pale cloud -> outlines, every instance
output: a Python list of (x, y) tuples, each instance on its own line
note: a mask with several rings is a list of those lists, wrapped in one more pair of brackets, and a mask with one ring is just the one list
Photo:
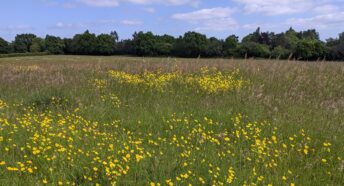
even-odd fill
[(111, 26), (116, 24), (117, 22), (116, 20), (108, 19), (102, 19), (104, 20), (100, 20), (90, 23), (90, 25), (97, 26)]
[(117, 7), (119, 4), (120, 3), (116, 0), (78, 0), (78, 2), (82, 3), (89, 6), (96, 7)]
[(156, 11), (154, 8), (150, 7), (148, 8), (144, 8), (143, 10), (149, 13), (155, 13)]
[(231, 8), (230, 8), (216, 7), (218, 8), (203, 9), (191, 12), (185, 13), (174, 14), (172, 17), (172, 18), (182, 20), (202, 20), (209, 19), (224, 18), (228, 17), (235, 12), (235, 9)]
[(312, 11), (312, 9), (323, 4), (324, 3), (328, 1), (329, 0), (233, 0), (236, 2), (243, 5), (246, 13), (260, 13), (266, 15), (273, 15), (290, 14), (303, 12)]
[(29, 25), (7, 25), (9, 26), (1, 27), (0, 26), (0, 30), (3, 31), (9, 32), (28, 31), (33, 30), (33, 27)]
[(306, 28), (327, 28), (333, 26), (344, 26), (344, 12), (332, 12), (334, 13), (323, 14), (317, 15), (313, 17), (303, 18), (292, 18), (287, 20), (286, 24), (298, 26)]
[(335, 6), (326, 6), (321, 7), (317, 7), (307, 16), (300, 17), (296, 17), (287, 18), (287, 20), (278, 22), (272, 23), (267, 22), (262, 24), (255, 23), (242, 25), (241, 28), (246, 29), (252, 30), (258, 27), (261, 27), (270, 30), (276, 30), (281, 31), (290, 27), (294, 27), (300, 29), (313, 29), (330, 30), (334, 28), (342, 28), (344, 25), (344, 12), (339, 8)]
[(136, 4), (158, 4), (175, 5), (190, 5), (197, 6), (199, 4), (200, 0), (122, 0), (122, 1), (126, 2), (124, 1), (130, 2)]
[(77, 4), (76, 3), (68, 2), (66, 3), (65, 4), (64, 2), (63, 7), (69, 9), (76, 8), (77, 6)]
[(215, 19), (210, 21), (206, 21), (201, 24), (200, 26), (195, 28), (195, 30), (213, 31), (219, 31), (219, 32), (223, 31), (234, 30), (239, 28), (239, 26), (237, 22), (233, 18), (227, 17), (229, 18), (225, 18)]
[(59, 22), (52, 26), (48, 27), (50, 29), (58, 29), (65, 30), (82, 29), (87, 29), (103, 27), (108, 27), (117, 25), (118, 22), (116, 20), (108, 19), (110, 20), (104, 19), (102, 20), (98, 20), (89, 22), (75, 23), (71, 23)]
[(313, 10), (313, 16), (303, 17), (299, 17), (289, 18), (286, 22), (285, 24), (295, 26), (297, 26), (301, 28), (308, 28), (327, 29), (333, 27), (333, 26), (338, 27), (343, 27), (344, 25), (344, 11), (340, 9), (340, 7), (333, 4), (323, 4), (323, 5), (315, 7)]
[(87, 26), (83, 24), (79, 23), (77, 24), (69, 23), (59, 22), (54, 25), (48, 28), (53, 29), (75, 29), (86, 28)]
[(133, 26), (138, 25), (143, 25), (143, 22), (139, 20), (123, 20), (121, 23), (125, 25), (129, 25)]
[(230, 16), (235, 12), (236, 12), (236, 9), (231, 8), (217, 7), (218, 8), (203, 9), (191, 12), (185, 13), (181, 13), (172, 15), (172, 18), (177, 20), (190, 22), (189, 23), (196, 26), (195, 30), (204, 30), (219, 31), (232, 30), (237, 28), (238, 26), (237, 21)]
[(238, 3), (243, 5), (244, 12), (249, 13), (254, 13), (272, 16), (280, 15), (285, 14), (289, 14), (287, 20), (275, 23), (253, 24), (245, 24), (240, 27), (246, 29), (251, 29), (255, 28), (259, 26), (268, 28), (269, 29), (278, 29), (278, 27), (297, 27), (303, 29), (315, 28), (318, 29), (326, 29), (330, 27), (340, 27), (344, 26), (344, 12), (339, 5), (344, 2), (343, 0), (232, 0)]
[(106, 7), (110, 8), (119, 6), (121, 2), (126, 3), (139, 4), (144, 5), (155, 4), (174, 5), (174, 6), (185, 5), (198, 6), (200, 0), (77, 0), (77, 2), (84, 4), (88, 6), (97, 7)]
[(56, 1), (54, 0), (40, 0), (41, 2), (48, 6), (56, 6), (60, 4)]
[(340, 10), (338, 6), (331, 4), (323, 4), (325, 5), (318, 6), (314, 8), (314, 12), (320, 14), (325, 14), (329, 13), (338, 12)]

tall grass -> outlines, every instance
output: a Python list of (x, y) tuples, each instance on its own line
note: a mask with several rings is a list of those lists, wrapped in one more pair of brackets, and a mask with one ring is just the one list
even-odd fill
[[(198, 185), (245, 185), (293, 185), (344, 185), (344, 112), (344, 66), (340, 63), (328, 63), (324, 62), (306, 63), (291, 61), (212, 59), (139, 58), (124, 57), (42, 56), (39, 57), (0, 58), (0, 183), (4, 185), (41, 185), (45, 184), (58, 185), (78, 184), (83, 185), (107, 185), (114, 183), (121, 185)], [(235, 72), (239, 74), (233, 79), (245, 81), (240, 88), (227, 88), (226, 80)], [(214, 74), (204, 74), (204, 69), (214, 69)], [(232, 86), (237, 81), (230, 81)], [(177, 76), (166, 75), (171, 73)]]

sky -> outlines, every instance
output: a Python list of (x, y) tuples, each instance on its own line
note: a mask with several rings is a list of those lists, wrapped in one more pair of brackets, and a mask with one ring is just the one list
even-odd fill
[(242, 37), (252, 32), (259, 26), (262, 31), (282, 32), (291, 27), (299, 31), (313, 28), (317, 29), (322, 40), (332, 37), (337, 37), (339, 33), (344, 32), (344, 0), (2, 0), (0, 7), (0, 37), (12, 42), (16, 34), (25, 33), (33, 33), (41, 37), (48, 34), (63, 37), (71, 37), (77, 33), (81, 33), (87, 30), (94, 33), (109, 33), (114, 30), (118, 32), (120, 39), (130, 38), (135, 31), (151, 31), (155, 34), (169, 34), (175, 36), (183, 35), (186, 31), (195, 31), (205, 34), (209, 37), (215, 37), (223, 39), (232, 34)]

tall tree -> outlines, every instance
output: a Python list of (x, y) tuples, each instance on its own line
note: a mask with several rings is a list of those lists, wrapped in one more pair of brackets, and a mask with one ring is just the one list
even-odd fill
[(71, 44), (71, 48), (73, 52), (73, 53), (78, 54), (87, 55), (91, 55), (96, 54), (97, 40), (97, 38), (95, 34), (91, 33), (87, 30), (82, 34), (78, 34), (74, 36)]
[(68, 54), (72, 54), (74, 53), (73, 46), (73, 39), (67, 38), (65, 38), (63, 39), (64, 47), (63, 53)]
[(31, 44), (29, 52), (41, 52), (45, 50), (45, 40), (41, 38), (37, 37), (32, 40), (32, 44)]
[(218, 39), (214, 37), (212, 37), (208, 39), (207, 42), (204, 54), (207, 57), (222, 57), (223, 55), (223, 41)]
[(155, 47), (154, 47), (157, 53), (157, 55), (160, 55), (167, 56), (171, 55), (173, 48), (175, 44), (175, 38), (173, 36), (167, 35), (166, 34), (162, 36), (156, 36), (156, 40)]
[(117, 41), (116, 35), (110, 34), (101, 34), (97, 36), (97, 46), (96, 53), (102, 55), (111, 55), (115, 53), (116, 43), (116, 39)]
[(289, 29), (289, 30), (284, 33), (277, 34), (274, 38), (272, 42), (272, 46), (275, 47), (280, 46), (291, 51), (294, 51), (299, 40), (300, 40), (296, 31), (292, 28)]
[(299, 38), (301, 39), (316, 40), (320, 40), (319, 33), (314, 29), (310, 29), (308, 30), (299, 32), (298, 35)]
[(119, 38), (117, 31), (114, 31), (110, 32), (110, 34), (115, 41), (116, 42), (118, 42)]
[(251, 57), (266, 58), (270, 57), (271, 54), (268, 46), (263, 44), (261, 44), (254, 42), (246, 42), (241, 44), (240, 44), (236, 52), (238, 53), (236, 54), (241, 56), (239, 57), (246, 57), (244, 56)]
[(177, 42), (175, 46), (175, 54), (184, 57), (197, 57), (203, 55), (201, 54), (205, 54), (205, 51), (207, 43), (207, 38), (205, 35), (195, 32), (188, 32), (184, 34), (184, 36), (177, 39)]
[(326, 45), (328, 48), (328, 52), (327, 57), (332, 60), (344, 60), (344, 32), (339, 34), (339, 38), (334, 39), (332, 38), (328, 39)]
[(326, 53), (326, 49), (324, 44), (321, 42), (316, 40), (312, 40), (302, 39), (297, 44), (297, 46), (295, 50), (295, 54), (299, 59), (310, 60), (315, 60), (319, 58), (324, 58)]
[(33, 42), (34, 38), (36, 38), (36, 35), (32, 34), (20, 34), (15, 37), (14, 46), (15, 52), (21, 53), (30, 52), (30, 48)]
[(10, 52), (9, 49), (9, 43), (7, 41), (0, 37), (0, 54), (5, 54)]
[(228, 36), (225, 40), (223, 48), (224, 52), (224, 55), (227, 56), (231, 56), (231, 57), (235, 55), (235, 51), (239, 43), (239, 39), (238, 36), (234, 35), (229, 35), (231, 36)]
[(292, 52), (289, 50), (281, 46), (279, 46), (275, 47), (271, 52), (271, 56), (274, 58), (281, 59), (289, 59), (287, 58), (292, 57), (291, 54), (292, 56)]
[(136, 55), (141, 56), (151, 56), (156, 55), (155, 47), (156, 43), (156, 39), (152, 32), (146, 32), (148, 33), (140, 32), (136, 33), (136, 31), (133, 36), (133, 43), (134, 41), (135, 51)]
[(120, 41), (117, 44), (115, 53), (117, 54), (126, 55), (135, 55), (135, 48), (133, 40), (129, 39), (124, 40)]
[(259, 43), (260, 39), (261, 31), (260, 32), (260, 27), (258, 27), (255, 32), (251, 33), (243, 38), (242, 41), (243, 43), (250, 42)]
[(65, 45), (64, 41), (59, 37), (51, 36), (52, 35), (47, 35), (45, 39), (46, 50), (50, 53), (53, 54), (62, 54), (64, 53)]

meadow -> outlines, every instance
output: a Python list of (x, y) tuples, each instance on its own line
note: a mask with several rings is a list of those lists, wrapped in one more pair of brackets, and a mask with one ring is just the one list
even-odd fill
[(60, 56), (25, 57), (0, 58), (0, 185), (145, 185), (149, 186), (168, 185), (310, 185), (344, 185), (344, 63), (312, 62), (260, 60), (157, 58), (121, 57)]

